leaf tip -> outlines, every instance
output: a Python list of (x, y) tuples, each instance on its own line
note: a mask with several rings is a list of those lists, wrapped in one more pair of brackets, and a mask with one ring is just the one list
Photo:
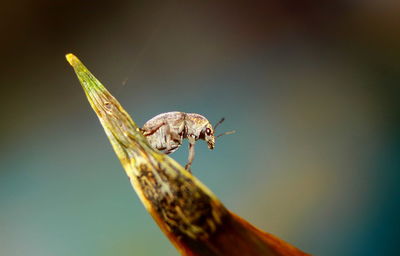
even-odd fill
[(77, 62), (79, 62), (78, 58), (73, 54), (71, 53), (66, 54), (65, 56), (67, 60), (71, 66), (75, 66)]

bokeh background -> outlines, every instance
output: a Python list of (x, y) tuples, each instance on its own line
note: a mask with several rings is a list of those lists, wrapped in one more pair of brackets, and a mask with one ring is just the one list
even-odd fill
[[(227, 119), (219, 131), (235, 129), (238, 133), (218, 139), (215, 151), (209, 151), (204, 143), (198, 143), (193, 171), (229, 208), (255, 225), (315, 255), (399, 255), (400, 221), (399, 163), (400, 159), (399, 106), (400, 84), (400, 5), (398, 1), (312, 1), (278, 0), (241, 3), (206, 1), (6, 1), (0, 9), (1, 52), (0, 73), (1, 94), (0, 195), (0, 256), (129, 255), (177, 255), (176, 251), (160, 231), (139, 201), (115, 155), (71, 68), (65, 60), (64, 54), (74, 52), (120, 101), (139, 125), (161, 112), (176, 110), (203, 114), (213, 123), (223, 116)], [(173, 157), (184, 164), (187, 157), (186, 143)]]

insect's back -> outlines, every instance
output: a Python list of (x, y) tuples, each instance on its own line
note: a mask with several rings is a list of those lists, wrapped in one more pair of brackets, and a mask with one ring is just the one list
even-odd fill
[(149, 120), (143, 125), (143, 129), (146, 130), (152, 129), (152, 128), (157, 126), (163, 123), (174, 124), (178, 124), (180, 121), (185, 119), (185, 113), (176, 111), (172, 111), (174, 112), (170, 112), (162, 113), (154, 117)]

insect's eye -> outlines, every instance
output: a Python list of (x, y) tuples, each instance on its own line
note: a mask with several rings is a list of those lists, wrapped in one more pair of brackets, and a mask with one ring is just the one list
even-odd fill
[(209, 128), (206, 129), (206, 133), (209, 137), (211, 134), (211, 129)]

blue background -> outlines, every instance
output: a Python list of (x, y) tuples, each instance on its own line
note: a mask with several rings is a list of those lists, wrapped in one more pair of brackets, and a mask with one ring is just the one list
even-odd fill
[[(399, 165), (400, 25), (398, 19), (400, 5), (394, 1), (257, 1), (247, 4), (171, 1), (42, 1), (9, 1), (3, 5), (0, 20), (2, 58), (0, 72), (0, 84), (2, 89), (0, 163), (0, 255), (14, 256), (27, 255), (53, 256), (82, 255), (177, 255), (176, 251), (160, 231), (139, 201), (115, 155), (71, 68), (63, 56), (69, 52), (75, 53), (118, 99), (139, 125), (161, 112), (176, 110), (204, 114), (213, 124), (223, 116), (227, 119), (220, 127), (220, 132), (235, 129), (238, 133), (217, 139), (215, 151), (209, 151), (205, 143), (197, 143), (193, 171), (229, 208), (255, 225), (314, 255), (399, 255)], [(171, 156), (184, 165), (188, 153), (185, 145)]]

